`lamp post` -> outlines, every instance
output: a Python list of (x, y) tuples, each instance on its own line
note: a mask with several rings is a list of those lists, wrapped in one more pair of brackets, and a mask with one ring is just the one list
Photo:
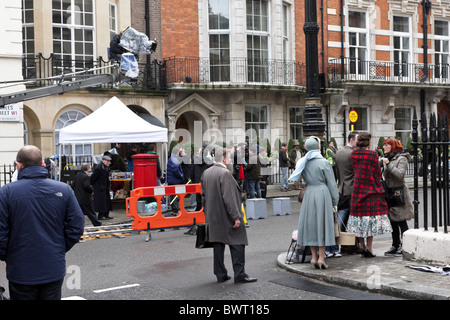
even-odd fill
[(303, 27), (305, 35), (306, 65), (306, 101), (302, 127), (305, 136), (309, 136), (314, 135), (323, 137), (325, 129), (325, 123), (322, 118), (322, 106), (320, 102), (319, 91), (319, 75), (318, 52), (318, 38), (319, 26), (317, 23), (317, 7), (316, 0), (305, 0), (305, 23)]
[[(431, 10), (431, 4), (430, 0), (422, 0), (421, 4), (423, 8), (423, 22), (422, 26), (423, 30), (423, 44), (422, 49), (423, 47), (424, 62), (423, 77), (421, 78), (421, 82), (427, 81), (429, 72), (428, 67), (428, 25), (427, 20), (428, 22), (428, 16)], [(421, 114), (425, 113), (426, 95), (425, 89), (422, 88), (420, 92), (420, 100), (421, 104), (420, 106)]]
[(423, 47), (424, 61), (424, 81), (426, 81), (428, 77), (428, 36), (428, 25), (427, 20), (428, 22), (428, 16), (431, 10), (431, 4), (430, 0), (422, 0), (421, 4), (423, 8), (423, 26), (422, 24), (423, 32), (423, 44), (422, 49)]

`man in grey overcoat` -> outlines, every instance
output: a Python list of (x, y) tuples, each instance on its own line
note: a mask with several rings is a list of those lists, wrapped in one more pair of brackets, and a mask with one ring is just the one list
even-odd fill
[(245, 247), (248, 243), (246, 230), (241, 211), (241, 193), (238, 185), (232, 174), (227, 168), (231, 161), (229, 152), (224, 149), (222, 155), (222, 161), (216, 163), (205, 171), (202, 176), (201, 181), (203, 204), (206, 220), (207, 241), (213, 243), (214, 257), (214, 272), (218, 282), (223, 282), (231, 279), (224, 264), (224, 257), (225, 245), (229, 245), (232, 260), (235, 283), (245, 283), (254, 282), (258, 279), (248, 277), (245, 271)]

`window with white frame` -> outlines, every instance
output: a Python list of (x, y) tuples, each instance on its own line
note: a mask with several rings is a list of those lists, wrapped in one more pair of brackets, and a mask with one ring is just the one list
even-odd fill
[(393, 21), (393, 37), (394, 59), (394, 75), (400, 77), (408, 77), (408, 63), (410, 63), (411, 35), (410, 18), (402, 16), (394, 16)]
[(303, 136), (303, 132), (302, 128), (303, 120), (304, 107), (292, 107), (289, 109), (290, 115), (289, 113), (290, 119), (290, 138), (295, 140)]
[(95, 37), (94, 0), (52, 0), (53, 44), (54, 64), (61, 69), (61, 72), (73, 72), (79, 70), (93, 67), (93, 62), (95, 54)]
[[(249, 132), (248, 140), (253, 143), (256, 143), (256, 138), (259, 137), (260, 141), (263, 139), (270, 139), (270, 136), (268, 122), (268, 105), (246, 105), (245, 108), (245, 127), (246, 133)], [(256, 134), (256, 136), (253, 135)]]
[(32, 78), (36, 78), (35, 66), (35, 62), (34, 58), (35, 54), (34, 24), (34, 15), (33, 0), (22, 0), (22, 40), (23, 56), (24, 58), (23, 63), (23, 67), (24, 77), (27, 79)]
[(118, 33), (117, 20), (117, 5), (114, 3), (110, 3), (109, 6), (109, 20), (110, 36), (110, 40), (112, 40), (116, 33), (117, 34)]
[(435, 78), (447, 79), (449, 76), (449, 44), (450, 40), (449, 33), (449, 27), (450, 21), (445, 21), (435, 20), (434, 27), (435, 41), (435, 49), (434, 47), (435, 55)]
[[(75, 156), (75, 165), (79, 165), (83, 162), (91, 162), (93, 154), (93, 144), (77, 144), (73, 145), (65, 144), (60, 147), (62, 147), (61, 154)], [(55, 124), (55, 154), (59, 154), (59, 131), (63, 128), (80, 120), (87, 116), (87, 114), (79, 110), (73, 109), (65, 112), (60, 115), (57, 120)]]
[(287, 4), (283, 4), (283, 11), (282, 20), (283, 18), (282, 25), (282, 35), (283, 43), (282, 47), (283, 51), (283, 60), (286, 61), (290, 60), (289, 38), (290, 30), (290, 19), (289, 8)]
[(369, 131), (369, 108), (365, 107), (354, 107), (349, 109), (349, 111), (353, 110), (357, 112), (358, 116), (358, 117), (357, 121), (353, 123), (349, 123), (349, 130), (351, 130), (353, 124), (353, 130), (356, 131)]
[(411, 135), (412, 112), (412, 107), (396, 107), (394, 112), (395, 122), (395, 137), (402, 141), (402, 145), (406, 147), (406, 144)]
[(366, 13), (357, 11), (349, 11), (348, 16), (348, 34), (349, 52), (350, 74), (366, 74), (366, 62), (368, 59), (367, 53), (368, 55), (368, 41), (367, 37), (368, 33), (366, 17)]
[(248, 82), (268, 82), (268, 70), (269, 48), (269, 8), (267, 0), (247, 0), (246, 3), (247, 31), (247, 49), (248, 71)]
[(229, 0), (209, 0), (209, 46), (210, 68), (210, 81), (215, 82), (226, 82), (230, 81), (230, 39), (229, 6)]

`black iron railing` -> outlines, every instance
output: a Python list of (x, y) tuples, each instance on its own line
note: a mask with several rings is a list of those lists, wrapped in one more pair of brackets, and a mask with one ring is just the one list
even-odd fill
[(345, 58), (343, 59), (332, 59), (330, 63), (329, 72), (329, 80), (330, 86), (336, 86), (343, 81), (359, 81), (382, 82), (395, 82), (410, 83), (445, 84), (450, 84), (450, 64), (428, 64), (427, 70), (423, 64), (415, 63), (377, 61), (366, 61), (354, 58)]
[(6, 184), (11, 182), (12, 181), (12, 177), (15, 170), (16, 169), (14, 164), (4, 164), (0, 166), (0, 187), (1, 187)]
[(171, 84), (178, 83), (209, 84), (247, 84), (285, 86), (305, 86), (306, 82), (306, 72), (305, 65), (297, 61), (292, 61), (261, 59), (234, 58), (224, 61), (213, 61), (209, 58), (191, 57), (170, 57), (165, 60), (167, 71), (167, 83)]
[(418, 125), (419, 120), (414, 110), (412, 125), (413, 154), (418, 154), (418, 148), (422, 149), (423, 159), (422, 166), (423, 198), (421, 203), (418, 194), (419, 172), (417, 157), (414, 157), (414, 208), (415, 216), (414, 227), (419, 229), (419, 204), (421, 204), (423, 214), (422, 221), (423, 228), (427, 231), (431, 221), (431, 227), (437, 232), (441, 226), (444, 233), (448, 233), (448, 227), (450, 223), (449, 180), (449, 134), (447, 114), (445, 112), (442, 117), (438, 115), (432, 114), (429, 123), (424, 112), (421, 116), (420, 122), (421, 132), (421, 139), (419, 139)]
[[(105, 61), (100, 55), (97, 60), (89, 59), (84, 60), (78, 59), (73, 60), (65, 58), (52, 54), (47, 58), (40, 53), (35, 56), (28, 56), (23, 58), (22, 65), (22, 73), (25, 80), (31, 80), (25, 84), (29, 87), (34, 86), (38, 87), (51, 85), (55, 83), (65, 76), (83, 72), (83, 76), (88, 76), (92, 74), (108, 74), (112, 73), (112, 67), (113, 62), (109, 60)], [(160, 90), (166, 90), (167, 86), (165, 72), (165, 63), (154, 60), (148, 64), (144, 61), (138, 61), (139, 71), (139, 77), (134, 81), (127, 82), (135, 91)], [(113, 82), (99, 86), (101, 88), (112, 88)]]

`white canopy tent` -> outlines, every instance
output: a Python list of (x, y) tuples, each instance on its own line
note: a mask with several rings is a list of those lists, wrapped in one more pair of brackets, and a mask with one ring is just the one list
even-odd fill
[(61, 129), (59, 133), (59, 144), (80, 143), (112, 143), (149, 142), (168, 142), (168, 129), (153, 125), (148, 122), (137, 115), (116, 97), (113, 97), (101, 107), (88, 116), (68, 126)]
[(166, 148), (163, 148), (163, 154), (167, 154), (168, 129), (151, 124), (133, 112), (122, 102), (117, 97), (113, 97), (101, 107), (88, 116), (66, 127), (62, 128), (59, 132), (59, 142), (60, 150), (59, 154), (61, 154), (61, 144), (91, 143), (143, 143), (160, 142), (165, 143)]

